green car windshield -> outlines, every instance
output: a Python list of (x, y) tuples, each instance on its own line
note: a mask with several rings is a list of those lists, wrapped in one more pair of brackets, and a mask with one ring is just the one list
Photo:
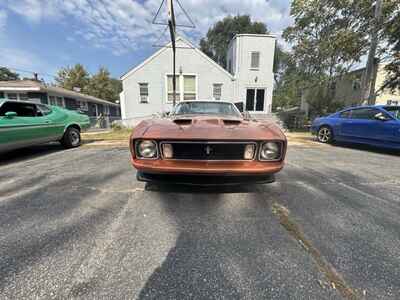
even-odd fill
[(398, 120), (400, 120), (400, 107), (392, 106), (394, 107), (385, 107), (385, 110), (389, 112)]

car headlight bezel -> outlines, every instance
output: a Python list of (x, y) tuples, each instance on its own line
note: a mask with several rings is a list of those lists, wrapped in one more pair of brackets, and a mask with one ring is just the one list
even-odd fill
[[(159, 151), (157, 142), (154, 140), (148, 140), (144, 139), (146, 140), (137, 140), (135, 143), (135, 149), (136, 157), (139, 159), (146, 159), (151, 160), (158, 159), (159, 157)], [(153, 147), (151, 152), (148, 154), (143, 153), (144, 149), (142, 148), (146, 146), (143, 145), (146, 143), (149, 150), (149, 147)]]
[[(265, 141), (261, 143), (259, 151), (259, 161), (268, 162), (278, 161), (282, 160), (283, 144), (282, 142), (278, 141)], [(269, 158), (264, 155), (264, 151), (267, 147), (270, 151), (275, 151), (276, 155), (272, 157)]]

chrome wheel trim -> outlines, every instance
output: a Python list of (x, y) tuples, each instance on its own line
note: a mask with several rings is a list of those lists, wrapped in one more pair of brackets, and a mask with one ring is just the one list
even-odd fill
[(328, 128), (321, 128), (318, 133), (318, 139), (320, 142), (327, 143), (331, 138), (331, 134), (332, 136), (331, 130)]
[(70, 137), (71, 145), (74, 146), (78, 146), (80, 143), (80, 135), (79, 133), (75, 131), (71, 131), (70, 133)]

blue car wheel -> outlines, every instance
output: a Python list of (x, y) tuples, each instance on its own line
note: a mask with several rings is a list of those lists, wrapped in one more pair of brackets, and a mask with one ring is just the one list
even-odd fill
[(333, 140), (333, 133), (332, 129), (328, 126), (321, 126), (318, 131), (317, 134), (317, 138), (319, 142), (324, 143), (331, 143)]

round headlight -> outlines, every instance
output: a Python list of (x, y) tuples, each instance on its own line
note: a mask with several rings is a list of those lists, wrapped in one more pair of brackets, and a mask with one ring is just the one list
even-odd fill
[(276, 160), (280, 158), (281, 153), (280, 148), (280, 144), (275, 142), (267, 142), (263, 144), (261, 149), (260, 156), (261, 160)]
[(137, 149), (139, 156), (139, 157), (146, 158), (155, 158), (157, 155), (157, 146), (155, 142), (154, 141), (146, 140), (138, 143)]

